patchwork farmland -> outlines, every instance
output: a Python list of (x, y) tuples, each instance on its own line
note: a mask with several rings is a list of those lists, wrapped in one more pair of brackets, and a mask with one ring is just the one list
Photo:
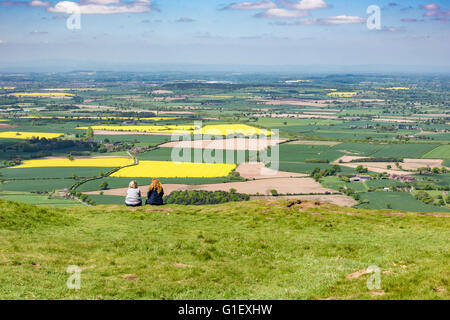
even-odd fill
[[(75, 85), (69, 81), (42, 89), (35, 85), (25, 85), (8, 77), (3, 78), (0, 96), (0, 145), (2, 166), (0, 170), (0, 198), (29, 201), (33, 197), (43, 197), (59, 205), (67, 199), (67, 205), (122, 203), (129, 180), (136, 180), (144, 190), (153, 178), (159, 178), (166, 187), (166, 195), (176, 190), (235, 190), (253, 197), (292, 197), (300, 199), (315, 197), (331, 202), (341, 198), (344, 205), (360, 208), (387, 208), (422, 211), (448, 211), (449, 150), (448, 111), (440, 95), (432, 90), (428, 79), (422, 79), (420, 85), (413, 80), (376, 78), (371, 87), (357, 82), (331, 82), (318, 76), (303, 80), (283, 80), (274, 76), (266, 78), (263, 90), (249, 79), (237, 79), (234, 84), (205, 84), (187, 81), (184, 85), (166, 80), (157, 80), (151, 89), (134, 86), (124, 86), (119, 82), (99, 79), (94, 87)], [(430, 106), (424, 98), (433, 94), (436, 102)], [(366, 176), (362, 182), (357, 181), (359, 176)], [(85, 200), (80, 202), (72, 200), (81, 197)]]

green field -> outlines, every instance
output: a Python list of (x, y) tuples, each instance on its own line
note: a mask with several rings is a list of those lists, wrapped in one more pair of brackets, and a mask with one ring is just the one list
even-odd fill
[[(387, 208), (387, 204), (390, 203), (393, 210), (400, 210), (420, 212), (446, 212), (450, 213), (450, 209), (444, 207), (440, 207), (426, 204), (420, 201), (415, 199), (410, 193), (402, 192), (393, 192), (377, 191), (375, 192), (361, 193), (361, 199), (370, 201), (369, 207), (375, 209), (380, 209)], [(359, 207), (364, 207), (368, 205), (363, 204)]]
[[(0, 281), (0, 299), (328, 299), (449, 299), (448, 280), (450, 276), (448, 231), (450, 227), (448, 218), (410, 213), (390, 216), (389, 211), (369, 211), (358, 209), (344, 209), (329, 205), (315, 208), (303, 209), (296, 206), (287, 209), (287, 199), (273, 202), (255, 201), (206, 206), (186, 206), (172, 205), (131, 209), (121, 206), (78, 207), (61, 209), (39, 208), (23, 204), (0, 201), (0, 246), (2, 250)], [(381, 269), (381, 286), (379, 290), (369, 291), (366, 285), (369, 273), (350, 281), (346, 276), (374, 264)], [(69, 265), (76, 265), (82, 268), (80, 290), (70, 290), (65, 286), (69, 275), (65, 272)]]
[(31, 192), (35, 191), (44, 192), (50, 192), (59, 189), (69, 188), (76, 183), (76, 180), (70, 179), (38, 179), (34, 180), (11, 180), (0, 183), (0, 191), (8, 190), (11, 191), (26, 191)]
[(427, 153), (423, 155), (423, 158), (438, 159), (450, 159), (450, 145), (442, 145), (433, 149)]
[(105, 173), (113, 169), (113, 167), (38, 167), (34, 168), (20, 168), (14, 169), (10, 168), (2, 169), (0, 171), (4, 179), (34, 179), (39, 178), (43, 179), (54, 178), (70, 178), (74, 174), (80, 177), (84, 177), (99, 176), (101, 172)]
[[(226, 163), (242, 163), (248, 161), (251, 154), (256, 160), (257, 153), (246, 150), (244, 151), (237, 151), (229, 150), (231, 151), (212, 149), (183, 149), (163, 148), (159, 148), (154, 150), (139, 154), (137, 159), (142, 160), (167, 161), (172, 161), (173, 159), (188, 160), (185, 162), (202, 162), (209, 163), (207, 162)], [(175, 156), (171, 156), (173, 152)]]
[(3, 200), (19, 202), (36, 205), (55, 206), (81, 206), (80, 202), (74, 200), (58, 199), (49, 198), (48, 195), (42, 195), (34, 194), (19, 192), (16, 193), (12, 192), (0, 192), (0, 199)]

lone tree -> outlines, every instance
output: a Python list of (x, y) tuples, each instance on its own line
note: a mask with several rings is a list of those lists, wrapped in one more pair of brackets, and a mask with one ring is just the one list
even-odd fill
[(100, 184), (100, 189), (103, 190), (107, 190), (109, 187), (108, 183), (105, 181)]
[(94, 134), (92, 127), (88, 127), (86, 131), (86, 139), (89, 140), (93, 138)]
[(355, 170), (356, 170), (356, 172), (361, 174), (362, 173), (367, 173), (368, 171), (369, 170), (361, 165), (358, 165)]

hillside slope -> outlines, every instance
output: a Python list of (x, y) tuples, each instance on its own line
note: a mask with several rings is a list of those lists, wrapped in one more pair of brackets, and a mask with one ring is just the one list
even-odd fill
[[(209, 206), (186, 206), (172, 205), (132, 209), (121, 206), (107, 206), (63, 208), (44, 208), (0, 200), (0, 299), (269, 299), (449, 299), (450, 220), (446, 214), (429, 214), (407, 213), (385, 210), (361, 210), (307, 202), (295, 204), (287, 200), (260, 200)], [(65, 284), (70, 275), (65, 271), (70, 264), (81, 267), (81, 290), (68, 290)], [(367, 290), (366, 281), (372, 275), (362, 272), (373, 264), (381, 269), (381, 289)]]

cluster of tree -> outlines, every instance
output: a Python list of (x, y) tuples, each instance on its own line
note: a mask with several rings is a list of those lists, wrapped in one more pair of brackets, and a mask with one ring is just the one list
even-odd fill
[(438, 168), (440, 167), (432, 167), (434, 168), (428, 167), (421, 167), (417, 169), (417, 172), (419, 172), (419, 174), (444, 174), (448, 171), (446, 167)]
[(9, 167), (19, 165), (21, 164), (21, 159), (19, 157), (15, 157), (9, 160), (3, 160), (2, 162), (2, 166), (5, 167)]
[(392, 132), (397, 132), (397, 128), (395, 126), (391, 125), (382, 125), (378, 127), (377, 126), (376, 131), (377, 133)]
[(441, 195), (436, 196), (435, 198), (433, 197), (428, 193), (424, 191), (419, 191), (415, 196), (416, 199), (425, 203), (426, 204), (434, 205), (439, 206), (444, 206), (447, 204), (445, 203), (450, 203), (450, 195), (447, 195), (446, 199), (444, 201), (444, 197)]
[(20, 153), (26, 152), (27, 153), (31, 153), (40, 152), (44, 150), (48, 152), (52, 150), (68, 149), (75, 150), (87, 150), (95, 152), (99, 149), (99, 144), (93, 141), (63, 140), (59, 139), (33, 138), (29, 140), (9, 143), (0, 144), (0, 148), (3, 152), (7, 153), (11, 153), (15, 152)]
[(236, 193), (235, 189), (230, 189), (230, 192), (220, 191), (196, 191), (192, 190), (180, 191), (174, 191), (169, 195), (164, 197), (164, 202), (168, 204), (198, 205), (213, 204), (217, 204), (234, 201), (246, 201), (250, 199), (249, 195), (245, 194)]
[(312, 158), (314, 159), (305, 159), (305, 161), (303, 162), (308, 163), (329, 163), (329, 160), (327, 159), (316, 159)]
[(335, 176), (338, 172), (341, 172), (341, 167), (338, 165), (334, 165), (330, 168), (322, 169), (318, 167), (314, 168), (310, 175), (317, 181), (318, 181), (323, 177), (331, 176)]
[(361, 165), (358, 165), (355, 169), (355, 170), (358, 174), (367, 173), (368, 171), (369, 170)]
[(357, 193), (351, 188), (341, 187), (340, 186), (339, 191), (348, 196), (352, 197), (357, 201), (361, 200), (360, 199), (360, 197), (359, 193)]
[(432, 183), (417, 182), (413, 184), (415, 189), (418, 190), (435, 190), (448, 191), (450, 188), (448, 185), (439, 185)]
[(73, 192), (75, 193), (71, 193), (74, 197), (79, 199), (85, 203), (89, 204), (90, 205), (94, 205), (97, 203), (92, 199), (88, 197), (89, 196), (80, 192)]

